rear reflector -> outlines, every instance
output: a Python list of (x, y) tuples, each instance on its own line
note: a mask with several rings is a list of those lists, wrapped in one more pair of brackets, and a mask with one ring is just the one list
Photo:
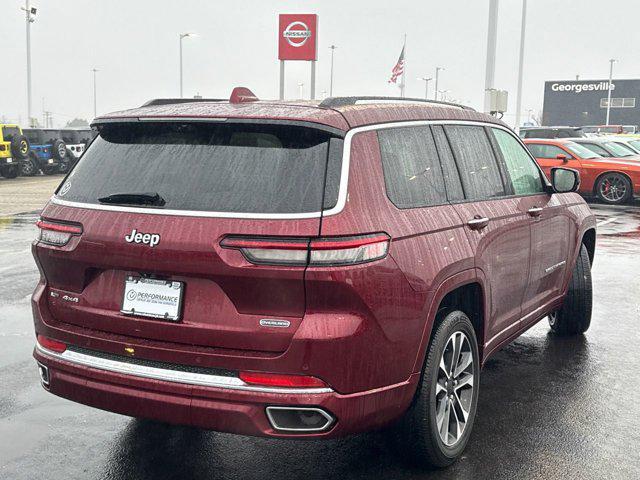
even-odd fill
[(40, 230), (39, 242), (40, 241), (47, 244), (58, 246), (63, 246), (68, 243), (72, 236), (82, 234), (82, 228), (77, 225), (65, 224), (43, 220), (39, 220), (36, 225)]
[(239, 372), (239, 378), (248, 384), (275, 387), (302, 388), (306, 388), (327, 387), (326, 383), (316, 377), (295, 375), (277, 374), (254, 372)]
[(383, 233), (345, 237), (329, 237), (313, 239), (309, 238), (239, 237), (233, 236), (224, 238), (221, 243), (221, 247), (239, 249), (248, 261), (255, 264), (285, 265), (304, 266), (330, 266), (353, 265), (377, 260), (386, 257), (391, 237)]
[(38, 343), (44, 348), (58, 353), (62, 353), (66, 350), (67, 346), (65, 343), (54, 340), (39, 334), (38, 333), (37, 338)]

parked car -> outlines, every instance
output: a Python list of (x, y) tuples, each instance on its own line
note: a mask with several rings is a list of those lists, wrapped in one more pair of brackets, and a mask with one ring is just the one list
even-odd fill
[(32, 128), (23, 130), (29, 140), (31, 147), (30, 159), (32, 164), (29, 168), (29, 173), (23, 172), (26, 175), (31, 175), (40, 170), (47, 175), (51, 175), (60, 172), (65, 173), (68, 169), (67, 147), (62, 138), (61, 130), (50, 129)]
[(616, 141), (608, 140), (603, 137), (599, 137), (597, 138), (574, 139), (575, 143), (577, 143), (596, 153), (602, 157), (609, 158), (624, 158), (628, 160), (640, 160), (638, 153), (634, 151), (632, 147), (628, 147)]
[(623, 134), (635, 134), (637, 131), (637, 126), (633, 125), (590, 125), (581, 127), (585, 134), (600, 135)]
[(571, 140), (542, 140), (526, 139), (525, 143), (544, 171), (549, 175), (553, 168), (560, 167), (572, 168), (580, 172), (581, 183), (578, 191), (585, 196), (596, 196), (600, 201), (610, 204), (624, 204), (640, 193), (640, 162), (618, 158), (605, 158), (583, 145)]
[(94, 122), (100, 133), (43, 210), (33, 254), (42, 274), (32, 298), (37, 343), (34, 351), (44, 388), (59, 396), (122, 414), (240, 434), (288, 438), (329, 438), (387, 426), (412, 457), (443, 467), (462, 455), (475, 419), (481, 366), (492, 354), (548, 315), (555, 334), (580, 334), (589, 328), (591, 312), (591, 265), (595, 247), (595, 219), (577, 190), (579, 173), (562, 167), (552, 169), (550, 184), (518, 137), (498, 119), (459, 105), (373, 97), (328, 98), (318, 105), (259, 101), (249, 90), (238, 88), (227, 102), (151, 101), (142, 107), (98, 117)]
[(20, 173), (20, 166), (23, 161), (28, 158), (29, 147), (30, 148), (28, 139), (24, 136), (20, 127), (14, 124), (0, 124), (0, 175), (7, 178), (16, 178)]
[(634, 135), (613, 135), (611, 136), (606, 136), (600, 137), (600, 140), (614, 143), (619, 145), (633, 152), (637, 155), (640, 155), (640, 136)]
[(519, 127), (519, 134), (521, 138), (578, 138), (586, 136), (580, 127), (560, 126), (552, 126), (550, 127), (541, 126), (537, 127)]
[(69, 167), (72, 167), (78, 160), (93, 137), (92, 130), (89, 128), (84, 129), (74, 128), (70, 128), (61, 130), (61, 135), (63, 140), (66, 144), (68, 152)]

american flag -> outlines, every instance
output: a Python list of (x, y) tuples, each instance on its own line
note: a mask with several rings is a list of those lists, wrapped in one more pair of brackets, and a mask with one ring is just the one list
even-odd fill
[(392, 70), (392, 74), (388, 82), (391, 83), (397, 83), (398, 77), (402, 75), (404, 71), (404, 66), (405, 46), (403, 46), (401, 53), (397, 62)]

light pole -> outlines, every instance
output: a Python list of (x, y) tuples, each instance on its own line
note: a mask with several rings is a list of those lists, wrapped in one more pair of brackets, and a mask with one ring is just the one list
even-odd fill
[(331, 49), (331, 58), (330, 79), (330, 83), (329, 96), (332, 97), (333, 95), (333, 86), (334, 66), (334, 53), (337, 46), (333, 45), (332, 44), (329, 48)]
[(184, 97), (183, 96), (183, 39), (190, 36), (194, 36), (197, 34), (190, 32), (185, 33), (179, 33), (179, 59), (180, 81), (180, 98)]
[(493, 88), (494, 88), (495, 76), (496, 49), (497, 43), (497, 32), (498, 10), (499, 4), (498, 0), (490, 0), (489, 9), (488, 29), (487, 38), (486, 70), (485, 73), (485, 112), (489, 112), (488, 97), (487, 92)]
[(610, 71), (608, 87), (607, 107), (606, 114), (606, 125), (608, 126), (610, 123), (611, 96), (612, 89), (613, 65), (618, 61), (615, 59), (611, 59), (609, 60), (610, 64)]
[(425, 82), (425, 100), (429, 99), (428, 98), (428, 88), (429, 82), (433, 79), (430, 77), (418, 77), (417, 79)]
[(527, 0), (523, 0), (522, 11), (520, 46), (519, 62), (516, 107), (516, 114), (515, 123), (516, 129), (520, 127), (522, 95), (523, 74), (525, 42), (526, 24), (527, 4)]
[(97, 75), (96, 75), (99, 70), (95, 68), (94, 67), (91, 71), (93, 72), (93, 98), (94, 114), (94, 118), (98, 117), (97, 116)]
[(446, 70), (442, 67), (436, 67), (435, 80), (435, 87), (434, 98), (437, 102), (438, 98), (438, 92), (439, 78), (439, 72)]
[(28, 125), (33, 127), (32, 110), (32, 97), (31, 74), (31, 51), (30, 28), (31, 25), (35, 20), (34, 16), (38, 13), (36, 8), (30, 6), (30, 0), (25, 0), (25, 6), (20, 8), (26, 13), (26, 43), (27, 65), (27, 91), (28, 113)]

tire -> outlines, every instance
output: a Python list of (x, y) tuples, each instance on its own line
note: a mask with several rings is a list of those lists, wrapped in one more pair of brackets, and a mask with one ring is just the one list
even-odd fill
[(549, 315), (549, 324), (553, 333), (560, 335), (577, 335), (586, 332), (590, 326), (592, 310), (592, 282), (590, 261), (586, 248), (583, 243), (580, 248), (580, 252), (575, 264), (572, 275), (567, 294), (562, 307)]
[(29, 157), (21, 162), (21, 176), (34, 176), (39, 170), (37, 158), (33, 158), (36, 156), (30, 152)]
[(57, 173), (58, 173), (58, 166), (51, 166), (47, 165), (42, 168), (43, 173), (46, 175), (53, 175)]
[(596, 194), (599, 200), (606, 204), (617, 205), (627, 203), (633, 194), (633, 191), (631, 183), (625, 175), (615, 172), (608, 172), (599, 177), (596, 183)]
[(68, 154), (66, 144), (61, 140), (57, 139), (53, 141), (51, 149), (52, 149), (52, 157), (61, 162), (67, 159)]
[(28, 158), (30, 150), (30, 146), (27, 138), (23, 135), (14, 135), (11, 141), (10, 147), (13, 158), (21, 160)]
[(68, 157), (68, 160), (59, 162), (58, 169), (57, 168), (58, 173), (66, 174), (70, 169), (71, 167), (71, 161), (72, 163), (71, 157)]
[(17, 165), (13, 165), (3, 166), (0, 170), (0, 174), (4, 177), (8, 179), (12, 179), (18, 177), (19, 173), (20, 173), (20, 169), (19, 165), (15, 164)]
[[(467, 315), (460, 311), (453, 311), (445, 315), (434, 329), (427, 354), (421, 380), (412, 405), (396, 427), (394, 438), (400, 451), (409, 455), (411, 460), (415, 462), (441, 468), (451, 465), (461, 456), (469, 439), (475, 417), (479, 390), (479, 358), (477, 342), (474, 329)], [(457, 356), (460, 360), (456, 365), (461, 366), (465, 360), (471, 359), (472, 363), (460, 371), (456, 381), (464, 381), (466, 385), (456, 386), (451, 384), (445, 371), (441, 367), (441, 359), (448, 366), (453, 355), (454, 339), (462, 339), (462, 352), (464, 356)], [(447, 432), (442, 435), (445, 424), (459, 426), (460, 418), (464, 418), (463, 406), (467, 407), (466, 418), (461, 431), (455, 439)], [(449, 422), (440, 421), (441, 415), (445, 415), (449, 405)], [(455, 392), (453, 408), (451, 402), (450, 392)], [(444, 438), (452, 443), (446, 444)], [(460, 368), (453, 368), (455, 373)]]

